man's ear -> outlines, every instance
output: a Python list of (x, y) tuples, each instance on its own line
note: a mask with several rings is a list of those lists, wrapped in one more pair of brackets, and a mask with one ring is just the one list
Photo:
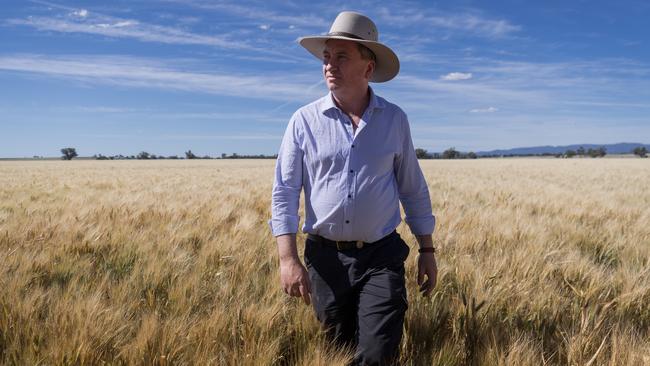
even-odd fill
[(370, 80), (374, 72), (375, 68), (375, 61), (370, 60), (368, 64), (366, 70), (365, 75), (366, 79)]

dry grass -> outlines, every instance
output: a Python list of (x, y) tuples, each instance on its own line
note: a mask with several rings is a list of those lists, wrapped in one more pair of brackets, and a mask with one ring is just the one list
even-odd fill
[[(275, 246), (266, 223), (269, 216), (273, 161), (0, 162), (0, 362), (4, 364), (94, 364), (343, 365), (347, 356), (327, 348), (311, 310), (296, 299), (288, 299), (279, 289)], [(650, 190), (650, 161), (638, 159), (580, 160), (520, 160), (422, 161), (438, 223), (434, 238), (439, 249), (440, 276), (436, 294), (426, 300), (415, 295), (413, 253), (408, 260), (409, 306), (401, 358), (405, 365), (641, 365), (650, 363)], [(403, 224), (397, 229), (414, 245), (414, 239)]]

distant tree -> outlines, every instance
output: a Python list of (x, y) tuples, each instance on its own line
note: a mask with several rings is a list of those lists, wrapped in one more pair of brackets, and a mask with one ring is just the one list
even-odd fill
[(478, 158), (477, 154), (473, 152), (469, 152), (467, 155), (467, 158), (470, 159), (476, 159)]
[(453, 147), (451, 147), (443, 152), (442, 157), (444, 159), (456, 159), (460, 157), (460, 153)]
[(577, 155), (582, 156), (586, 155), (585, 154), (585, 150), (584, 147), (580, 146), (576, 151)]
[(174, 155), (170, 156), (168, 156), (167, 159), (178, 159), (178, 156)]
[(136, 158), (138, 159), (145, 160), (150, 159), (150, 154), (148, 152), (144, 151), (143, 151), (139, 153)]
[(185, 152), (186, 159), (195, 159), (198, 157), (190, 150), (189, 150)]
[(600, 147), (596, 149), (593, 149), (589, 148), (587, 152), (587, 155), (593, 158), (602, 157), (604, 157), (606, 154), (606, 148), (604, 147)]
[(78, 156), (78, 155), (75, 148), (69, 147), (65, 148), (63, 148), (60, 150), (62, 154), (62, 159), (65, 160), (71, 160), (76, 157)]
[(565, 156), (568, 158), (572, 158), (576, 155), (576, 151), (570, 149), (565, 152)]
[(646, 147), (644, 146), (642, 147), (637, 147), (632, 150), (633, 154), (634, 154), (642, 158), (646, 158), (647, 156), (648, 151)]
[(415, 149), (416, 157), (419, 159), (425, 159), (429, 158), (429, 153), (428, 155), (427, 150), (421, 148), (417, 148)]

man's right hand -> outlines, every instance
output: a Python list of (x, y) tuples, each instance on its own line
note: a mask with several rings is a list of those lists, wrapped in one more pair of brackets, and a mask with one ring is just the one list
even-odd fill
[(291, 296), (303, 298), (305, 304), (310, 305), (311, 285), (307, 271), (298, 257), (296, 243), (296, 234), (284, 234), (276, 237), (280, 261), (280, 280), (284, 292)]
[(302, 297), (306, 305), (310, 305), (311, 286), (307, 270), (303, 265), (298, 258), (281, 260), (280, 265), (280, 278), (282, 287), (285, 293), (291, 296), (298, 297)]

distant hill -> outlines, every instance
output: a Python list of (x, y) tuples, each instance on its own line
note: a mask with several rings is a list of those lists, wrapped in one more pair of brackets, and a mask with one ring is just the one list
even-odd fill
[(600, 147), (605, 147), (608, 154), (629, 154), (635, 147), (644, 146), (650, 151), (650, 144), (636, 143), (618, 143), (614, 144), (579, 144), (559, 146), (545, 146), (523, 147), (508, 149), (500, 149), (488, 151), (475, 152), (478, 156), (497, 155), (538, 155), (546, 153), (554, 154), (563, 153), (569, 150), (576, 150), (582, 146), (585, 150), (592, 149), (596, 149)]

